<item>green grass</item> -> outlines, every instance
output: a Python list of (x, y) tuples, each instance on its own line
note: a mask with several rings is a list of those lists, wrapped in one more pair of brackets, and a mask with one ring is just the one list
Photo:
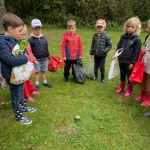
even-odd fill
[[(25, 115), (33, 120), (33, 123), (29, 125), (24, 125), (15, 121), (10, 102), (10, 94), (8, 89), (4, 90), (0, 90), (0, 99), (4, 100), (5, 104), (0, 106), (0, 149), (3, 150), (77, 150), (147, 150), (150, 144), (149, 139), (150, 131), (149, 127), (150, 123), (150, 119), (143, 116), (143, 112), (150, 111), (150, 108), (141, 107), (140, 103), (134, 100), (139, 93), (139, 85), (134, 86), (134, 93), (132, 97), (128, 98), (124, 98), (123, 95), (116, 95), (115, 91), (119, 83), (119, 76), (112, 80), (108, 80), (107, 77), (110, 64), (117, 43), (122, 33), (121, 32), (109, 31), (113, 42), (113, 48), (108, 54), (106, 62), (106, 79), (107, 83), (103, 84), (98, 80), (95, 81), (87, 80), (85, 84), (78, 84), (73, 82), (71, 75), (69, 78), (69, 83), (65, 84), (63, 81), (63, 69), (58, 69), (56, 73), (47, 72), (48, 81), (53, 84), (53, 88), (50, 89), (42, 86), (42, 82), (40, 79), (40, 95), (32, 96), (37, 100), (33, 103), (28, 103), (28, 106), (35, 106), (38, 110), (34, 113), (25, 113)], [(65, 29), (43, 29), (43, 33), (47, 38), (49, 42), (49, 49), (52, 56), (55, 55), (61, 57), (60, 46), (62, 35)], [(77, 31), (81, 37), (83, 45), (83, 61), (85, 68), (88, 61), (91, 42), (92, 37), (95, 32), (95, 30), (78, 29)], [(146, 33), (142, 33), (140, 36), (143, 42)], [(74, 119), (77, 114), (82, 118), (78, 121)], [(33, 77), (31, 77), (31, 78), (33, 82)]]

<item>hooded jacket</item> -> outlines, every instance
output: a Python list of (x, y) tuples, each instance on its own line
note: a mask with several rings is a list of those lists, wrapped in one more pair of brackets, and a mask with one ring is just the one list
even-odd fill
[(33, 54), (37, 60), (44, 59), (46, 59), (50, 57), (49, 51), (48, 48), (47, 40), (46, 39), (42, 34), (38, 37), (37, 37), (31, 33), (30, 38), (28, 40), (30, 44), (32, 51)]
[(24, 55), (15, 57), (12, 53), (12, 50), (15, 45), (19, 43), (19, 42), (14, 39), (11, 37), (7, 35), (8, 36), (0, 35), (0, 53), (1, 69), (1, 73), (3, 77), (7, 80), (9, 80), (11, 75), (12, 68), (18, 66), (20, 66), (27, 63), (28, 61), (28, 60), (27, 56)]
[(124, 49), (122, 53), (119, 55), (118, 59), (120, 63), (131, 64), (135, 64), (135, 63), (138, 59), (139, 54), (141, 49), (141, 45), (142, 45), (140, 38), (138, 37), (140, 36), (128, 34), (123, 34), (125, 35), (122, 35), (119, 42), (117, 46), (117, 49), (123, 48)]
[(81, 40), (78, 34), (75, 33), (72, 35), (67, 32), (66, 31), (63, 35), (61, 46), (62, 57), (64, 58), (65, 56), (67, 60), (76, 60), (80, 58), (78, 57), (82, 57), (82, 45)]
[(110, 37), (108, 33), (105, 31), (99, 36), (97, 35), (99, 34), (94, 34), (93, 39), (92, 37), (92, 42), (91, 46), (90, 55), (95, 55), (101, 57), (106, 57), (108, 52), (109, 52), (112, 46), (112, 42)]

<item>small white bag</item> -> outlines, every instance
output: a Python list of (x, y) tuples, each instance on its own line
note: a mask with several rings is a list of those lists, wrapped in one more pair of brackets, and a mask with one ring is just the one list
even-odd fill
[(117, 60), (115, 59), (113, 60), (112, 60), (109, 71), (108, 78), (108, 79), (112, 79), (116, 77), (118, 75), (118, 71)]
[[(117, 60), (115, 59), (113, 60), (112, 60), (109, 71), (108, 75), (108, 79), (112, 79), (116, 77), (117, 77), (118, 73), (118, 69)], [(123, 51), (125, 49), (122, 48), (120, 49), (119, 49), (115, 52), (114, 57), (118, 57)]]
[(33, 63), (28, 61), (26, 64), (16, 67), (13, 67), (12, 70), (11, 75), (10, 82), (14, 84), (20, 84), (24, 82), (29, 79), (34, 68), (34, 64)]

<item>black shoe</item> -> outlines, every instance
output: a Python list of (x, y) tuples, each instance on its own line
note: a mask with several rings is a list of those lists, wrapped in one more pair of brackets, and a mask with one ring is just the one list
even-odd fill
[(36, 89), (37, 91), (39, 88), (39, 84), (35, 84), (34, 86)]
[(64, 77), (64, 82), (68, 82), (68, 77)]
[(146, 117), (150, 117), (150, 112), (145, 112), (144, 115)]
[(43, 83), (43, 85), (47, 87), (52, 88), (52, 85), (51, 84), (47, 82), (48, 83)]

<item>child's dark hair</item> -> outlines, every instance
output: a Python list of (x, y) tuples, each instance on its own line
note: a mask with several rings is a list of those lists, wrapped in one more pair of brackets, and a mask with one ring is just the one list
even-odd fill
[(11, 28), (16, 28), (20, 26), (24, 25), (24, 23), (21, 18), (20, 18), (16, 15), (12, 13), (7, 13), (3, 16), (2, 20), (2, 24), (5, 31), (7, 31), (9, 26), (13, 27)]

